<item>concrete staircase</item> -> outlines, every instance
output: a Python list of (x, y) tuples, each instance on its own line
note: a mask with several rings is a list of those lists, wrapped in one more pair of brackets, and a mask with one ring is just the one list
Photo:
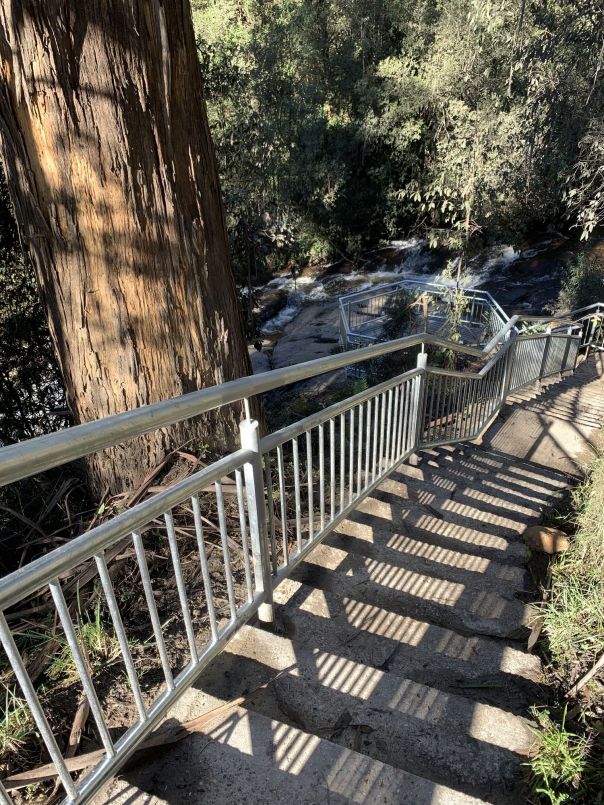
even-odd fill
[[(482, 445), (469, 444), (425, 450), (390, 476), (275, 592), (278, 628), (273, 632), (254, 626), (245, 626), (178, 705), (172, 717), (184, 721), (247, 693), (244, 706), (231, 709), (206, 728), (129, 770), (97, 802), (209, 803), (408, 803), (412, 805), (478, 803), (513, 805), (526, 801), (522, 770), (533, 741), (526, 718), (529, 705), (542, 701), (540, 660), (525, 650), (530, 620), (531, 587), (521, 533), (562, 495), (579, 460), (574, 445), (558, 445), (560, 423), (582, 434), (584, 452), (604, 417), (600, 357), (586, 362), (575, 376), (535, 394), (515, 395), (525, 420), (511, 422), (518, 408), (508, 410), (492, 427)], [(559, 451), (561, 462), (514, 454), (528, 446), (528, 415), (537, 416)]]

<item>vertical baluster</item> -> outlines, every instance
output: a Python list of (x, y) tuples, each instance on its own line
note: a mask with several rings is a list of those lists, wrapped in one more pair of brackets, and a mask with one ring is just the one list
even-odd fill
[(253, 601), (253, 582), (252, 578), (250, 560), (244, 499), (242, 473), (241, 469), (237, 469), (235, 472), (239, 518), (244, 566), (246, 584), (247, 596), (249, 602)]
[(333, 417), (329, 421), (330, 459), (330, 506), (331, 520), (334, 521), (336, 514), (336, 488), (335, 443), (335, 421)]
[(393, 465), (396, 459), (398, 434), (399, 408), (399, 387), (398, 385), (392, 388), (393, 402), (392, 429), (389, 456), (389, 466)]
[(227, 594), (229, 605), (231, 621), (236, 621), (236, 605), (232, 573), (232, 567), (228, 543), (228, 539), (222, 487), (222, 483), (219, 481), (214, 483), (217, 505), (218, 517), (221, 542), (225, 572), (225, 578), (227, 586)]
[(435, 421), (434, 440), (436, 441), (440, 441), (442, 437), (443, 422), (445, 418), (445, 412), (446, 396), (448, 377), (444, 375), (439, 376), (438, 390), (437, 405)]
[[(147, 720), (147, 715), (135, 668), (130, 651), (127, 638), (105, 560), (104, 553), (94, 556), (116, 635), (121, 651), (130, 685), (141, 721)], [(193, 662), (197, 662), (198, 657), (194, 641), (191, 644), (192, 626), (190, 622), (190, 615), (187, 604), (183, 615), (188, 615), (188, 623), (185, 617), (185, 623)], [(184, 583), (181, 575), (177, 586), (181, 583), (184, 590)], [(190, 624), (191, 628), (191, 634), (188, 633)], [(182, 590), (179, 586), (179, 595)]]
[(384, 471), (384, 450), (386, 425), (387, 407), (387, 395), (385, 391), (380, 395), (381, 399), (380, 426), (380, 437), (378, 453), (378, 475), (381, 477)]
[(76, 634), (63, 593), (57, 579), (49, 583), (49, 588), (54, 602), (79, 676), (103, 745), (109, 757), (115, 755), (114, 747), (106, 725), (99, 700)]
[(480, 425), (485, 394), (485, 379), (484, 376), (476, 381), (477, 391), (472, 433), (477, 434), (480, 429)]
[[(164, 513), (164, 520), (166, 527), (168, 541), (172, 563), (174, 569), (176, 585), (180, 603), (192, 660), (197, 663), (198, 656), (195, 641), (194, 629), (190, 614), (188, 601), (180, 559), (172, 512), (169, 511)], [(109, 580), (104, 561), (99, 558), (97, 562), (102, 583), (105, 573), (107, 580)], [(116, 614), (119, 616), (116, 603)], [(105, 590), (105, 594), (109, 597), (107, 590)]]
[(296, 530), (297, 550), (301, 553), (302, 546), (301, 504), (300, 475), (298, 438), (295, 437), (292, 441), (292, 445), (294, 472), (294, 488), (295, 500), (296, 522)]
[(427, 439), (428, 443), (435, 441), (436, 437), (436, 423), (438, 416), (438, 408), (440, 384), (440, 375), (430, 374), (430, 381), (431, 394), (430, 399), (430, 412), (427, 431)]
[(379, 397), (374, 395), (373, 400), (373, 437), (372, 460), (372, 482), (376, 481), (377, 463), (378, 441), (379, 417)]
[(439, 426), (439, 441), (442, 441), (446, 439), (446, 431), (449, 419), (449, 408), (451, 396), (451, 386), (452, 378), (448, 376), (442, 376), (443, 386), (441, 406), (441, 416)]
[(322, 422), (318, 427), (319, 439), (319, 497), (320, 519), (320, 528), (322, 532), (325, 527), (325, 466), (324, 455), (325, 451), (324, 440), (324, 426)]
[(475, 433), (475, 423), (477, 415), (478, 402), (480, 391), (480, 385), (482, 381), (479, 379), (472, 379), (468, 378), (469, 388), (469, 403), (467, 432), (467, 436), (473, 436)]
[(66, 766), (60, 750), (19, 652), (3, 612), (0, 612), (0, 639), (8, 658), (13, 671), (29, 707), (34, 720), (67, 794), (72, 800), (76, 800), (77, 795), (75, 786)]
[(256, 594), (262, 601), (258, 610), (258, 617), (261, 622), (274, 623), (273, 596), (273, 584), (267, 534), (267, 524), (266, 519), (267, 505), (265, 485), (263, 481), (262, 461), (263, 457), (260, 451), (259, 429), (258, 422), (249, 418), (249, 411), (248, 417), (240, 423), (240, 435), (242, 448), (252, 455), (243, 465), (253, 568)]
[(457, 431), (457, 437), (461, 439), (465, 439), (469, 433), (468, 429), (469, 421), (469, 405), (470, 393), (472, 385), (472, 381), (467, 378), (463, 378), (460, 383), (461, 387), (460, 419), (459, 423), (459, 427)]
[(355, 426), (354, 408), (352, 408), (349, 413), (350, 431), (349, 458), (349, 504), (352, 503), (354, 492), (354, 460)]
[(13, 800), (9, 796), (2, 782), (0, 782), (0, 805), (14, 805)]
[(278, 565), (277, 556), (275, 523), (274, 510), (274, 497), (272, 473), (272, 463), (270, 453), (266, 453), (264, 457), (265, 486), (267, 494), (268, 532), (270, 545), (272, 573), (276, 573)]
[(280, 508), (282, 527), (282, 539), (284, 560), (284, 564), (287, 566), (289, 562), (288, 529), (287, 514), (287, 507), (285, 481), (284, 463), (283, 456), (283, 445), (279, 445), (277, 449), (278, 469), (278, 476), (280, 500)]
[(363, 447), (363, 436), (364, 432), (363, 425), (364, 406), (363, 403), (357, 406), (358, 410), (358, 424), (357, 447), (357, 495), (361, 495), (362, 485), (362, 469)]
[(311, 432), (307, 430), (306, 435), (307, 476), (309, 519), (309, 539), (312, 540), (314, 536), (314, 500), (313, 477), (312, 454)]
[(371, 429), (372, 419), (371, 415), (372, 409), (372, 401), (370, 397), (367, 401), (366, 425), (365, 446), (365, 488), (369, 486), (369, 466), (371, 447)]
[(214, 603), (206, 551), (205, 546), (204, 532), (201, 517), (200, 503), (197, 495), (194, 495), (191, 499), (194, 518), (194, 522), (203, 583), (212, 637), (213, 641), (218, 640), (218, 635)]
[(346, 435), (345, 414), (340, 414), (340, 511), (343, 511), (345, 504), (345, 439)]
[(462, 389), (462, 378), (456, 378), (455, 383), (455, 390), (453, 410), (453, 414), (450, 425), (449, 434), (449, 439), (454, 441), (457, 437), (457, 432), (458, 422), (461, 415)]
[(403, 416), (401, 433), (399, 447), (399, 456), (402, 457), (407, 452), (410, 439), (409, 438), (410, 420), (413, 418), (410, 416), (409, 405), (411, 390), (415, 383), (415, 377), (410, 380), (405, 381), (402, 385), (402, 395)]
[(384, 449), (382, 471), (384, 472), (388, 469), (389, 463), (389, 456), (392, 427), (392, 416), (393, 400), (392, 389), (390, 388), (387, 392), (387, 398), (388, 402), (387, 407), (386, 432), (385, 445)]
[(452, 440), (454, 427), (457, 419), (458, 403), (459, 381), (457, 377), (451, 377), (449, 385), (449, 399), (448, 414), (445, 429), (445, 440), (450, 441)]
[(156, 606), (142, 539), (141, 534), (133, 531), (132, 535), (135, 552), (141, 576), (145, 598), (162, 667), (167, 686), (170, 691), (174, 688), (174, 682), (170, 664), (164, 640), (159, 617)]
[(424, 405), (425, 417), (425, 423), (421, 433), (426, 433), (422, 440), (426, 444), (430, 444), (430, 439), (433, 415), (432, 414), (435, 401), (435, 377), (437, 377), (429, 372), (425, 376), (425, 401)]

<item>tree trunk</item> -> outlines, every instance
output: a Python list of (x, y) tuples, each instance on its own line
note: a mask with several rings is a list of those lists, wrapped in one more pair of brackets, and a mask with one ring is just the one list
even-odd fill
[[(0, 145), (22, 241), (33, 259), (73, 417), (78, 424), (248, 374), (250, 367), (231, 269), (217, 171), (206, 115), (188, 0), (0, 0), (0, 55), (3, 84), (0, 90)], [(169, 448), (192, 438), (218, 449), (235, 442), (240, 411), (236, 406), (132, 441), (90, 459), (89, 466), (94, 490), (115, 492), (137, 483)]]

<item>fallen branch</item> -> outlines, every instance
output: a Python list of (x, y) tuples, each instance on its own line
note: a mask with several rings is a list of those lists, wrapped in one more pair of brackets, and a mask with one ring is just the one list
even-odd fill
[(569, 698), (575, 697), (578, 693), (590, 680), (594, 678), (599, 671), (604, 668), (604, 655), (603, 653), (589, 672), (588, 672), (575, 683), (566, 694)]
[[(214, 720), (233, 709), (242, 705), (254, 694), (260, 690), (265, 688), (285, 672), (281, 671), (266, 682), (255, 688), (247, 694), (225, 703), (191, 720), (178, 725), (157, 730), (153, 733), (135, 750), (135, 754), (160, 746), (176, 743), (193, 734), (201, 731)], [(55, 780), (58, 776), (54, 763), (49, 763), (32, 770), (18, 773), (10, 776), (1, 781), (4, 787), (8, 791), (18, 790), (27, 786), (51, 780)], [(102, 761), (106, 754), (104, 749), (100, 749), (75, 757), (65, 757), (64, 762), (67, 770), (71, 772), (83, 770)]]

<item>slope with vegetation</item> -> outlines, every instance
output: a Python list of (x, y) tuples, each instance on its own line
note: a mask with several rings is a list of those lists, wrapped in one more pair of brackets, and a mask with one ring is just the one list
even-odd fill
[(458, 244), (473, 239), (518, 237), (532, 228), (578, 221), (587, 235), (602, 217), (602, 174), (598, 164), (604, 106), (604, 83), (601, 79), (604, 33), (602, 0), (567, 1), (483, 0), (444, 2), (434, 0), (350, 0), (346, 3), (192, 0), (213, 138), (217, 147), (231, 235), (240, 280), (261, 276), (263, 269), (358, 251), (362, 245), (412, 229), (425, 231), (432, 240)]

